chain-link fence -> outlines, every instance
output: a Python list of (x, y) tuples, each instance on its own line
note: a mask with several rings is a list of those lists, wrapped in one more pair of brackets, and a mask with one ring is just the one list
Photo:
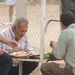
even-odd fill
[[(30, 42), (33, 47), (35, 51), (39, 52), (40, 50), (40, 12), (41, 14), (40, 9), (41, 11), (40, 1), (38, 0), (28, 0), (27, 9), (27, 17), (29, 21), (29, 25), (28, 34), (30, 41)], [(51, 40), (57, 41), (58, 38), (60, 33), (60, 23), (55, 21), (51, 21), (48, 25), (46, 31), (44, 39), (44, 45), (45, 51), (50, 51), (51, 48), (50, 48), (49, 44)], [(60, 13), (59, 9), (59, 5), (58, 0), (54, 0), (50, 1), (52, 0), (47, 0), (46, 7), (45, 21), (45, 25), (46, 27), (46, 23), (51, 19), (55, 20), (59, 20), (59, 11)], [(8, 11), (8, 7), (5, 2), (0, 2), (0, 24), (4, 25), (0, 28), (1, 29), (2, 29), (8, 26), (5, 24), (7, 23), (9, 18), (8, 15), (9, 14)], [(15, 9), (16, 5), (15, 4), (13, 16), (13, 22), (16, 18), (16, 10)]]
[[(7, 27), (6, 24), (8, 24), (9, 20), (9, 6), (5, 4), (7, 3), (3, 1), (1, 1), (0, 4), (0, 26), (2, 26), (0, 29), (4, 29), (3, 28)], [(14, 6), (13, 18), (13, 22), (16, 18), (16, 15), (15, 6)], [(4, 27), (4, 26), (5, 26), (5, 27)]]

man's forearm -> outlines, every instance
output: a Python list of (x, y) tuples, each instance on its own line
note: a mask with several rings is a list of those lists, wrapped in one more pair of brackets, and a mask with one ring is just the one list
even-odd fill
[(5, 38), (0, 34), (0, 42), (4, 42), (2, 43), (8, 44), (8, 40)]
[(15, 47), (19, 44), (17, 42), (9, 40), (5, 38), (0, 34), (0, 42), (4, 43), (12, 47)]

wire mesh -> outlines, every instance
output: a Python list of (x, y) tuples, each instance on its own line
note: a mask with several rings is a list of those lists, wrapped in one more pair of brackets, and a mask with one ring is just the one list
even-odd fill
[[(9, 6), (5, 4), (7, 3), (5, 2), (0, 2), (0, 24), (5, 24), (9, 22)], [(15, 6), (14, 4), (14, 8), (13, 17), (13, 22), (16, 18), (16, 15)]]

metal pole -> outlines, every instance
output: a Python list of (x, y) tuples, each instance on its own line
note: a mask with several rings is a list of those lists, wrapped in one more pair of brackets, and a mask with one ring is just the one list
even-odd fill
[(60, 15), (62, 12), (62, 4), (61, 0), (59, 0), (59, 7)]
[(23, 2), (22, 13), (24, 15), (21, 15), (25, 18), (27, 18), (27, 0), (23, 0)]
[(19, 63), (19, 75), (20, 75), (24, 74), (21, 72), (23, 72), (23, 68), (22, 65), (23, 67), (23, 62), (21, 60)]
[(22, 17), (27, 18), (27, 9), (26, 8), (27, 0), (17, 0), (16, 3), (16, 17), (18, 18)]
[[(40, 22), (40, 62), (38, 67), (40, 68), (42, 63), (43, 63), (44, 59), (44, 36), (45, 32), (44, 28), (45, 20), (44, 21), (45, 17), (45, 8), (46, 0), (41, 0), (41, 13), (40, 17), (41, 15)], [(42, 75), (40, 71), (39, 70), (40, 74), (41, 75)]]
[[(61, 0), (59, 0), (59, 13), (62, 14), (62, 4)], [(60, 25), (60, 30), (62, 30), (61, 23)], [(60, 15), (59, 14), (59, 16), (60, 16)]]
[(24, 0), (17, 0), (16, 3), (16, 17), (18, 18), (22, 17), (22, 1)]
[[(26, 5), (27, 1), (26, 3), (27, 0), (17, 0), (16, 3), (16, 17), (18, 18), (22, 17), (27, 18), (27, 12)], [(20, 62), (19, 65), (19, 75), (22, 75), (22, 62)]]
[(40, 27), (41, 31), (40, 32), (40, 65), (43, 63), (44, 59), (44, 36), (45, 30), (44, 29), (45, 19), (44, 21), (45, 17), (45, 10), (46, 0), (41, 0), (41, 16)]

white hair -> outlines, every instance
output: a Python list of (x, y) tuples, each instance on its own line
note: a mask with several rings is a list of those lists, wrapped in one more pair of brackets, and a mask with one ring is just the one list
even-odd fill
[(28, 26), (28, 20), (22, 17), (20, 18), (15, 20), (12, 26), (13, 28), (14, 26), (18, 28), (21, 23), (26, 23), (24, 25)]

